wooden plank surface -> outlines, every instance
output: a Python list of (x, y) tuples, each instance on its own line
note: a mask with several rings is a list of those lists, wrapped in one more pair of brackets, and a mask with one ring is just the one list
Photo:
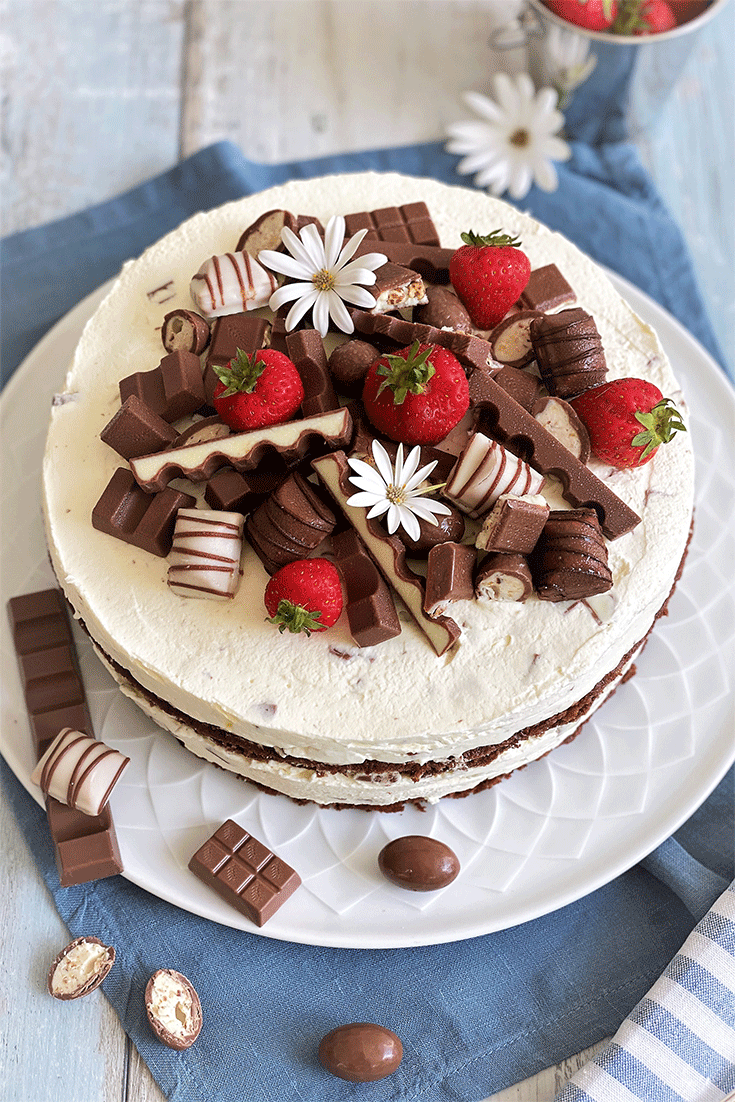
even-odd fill
[[(493, 29), (517, 0), (363, 0), (1, 0), (0, 71), (4, 92), (2, 159), (3, 233), (30, 227), (101, 201), (172, 165), (181, 157), (221, 137), (236, 141), (250, 158), (270, 162), (346, 150), (441, 138), (448, 123), (463, 115), (459, 95), (466, 88), (484, 89), (498, 57), (488, 43)], [(60, 1003), (45, 994), (45, 969), (68, 937), (4, 799), (0, 799), (0, 829), (4, 847), (0, 916), (6, 966), (0, 974), (0, 1099), (4, 1102), (160, 1102), (161, 1094), (100, 991), (77, 1004)], [(732, 108), (735, 4), (730, 3), (717, 21), (703, 31), (682, 78), (656, 128), (638, 140), (642, 155), (688, 240), (717, 332), (735, 364), (733, 272)], [(548, 1102), (589, 1052), (495, 1095), (494, 1102)], [(519, 53), (504, 56), (510, 69), (523, 65)]]

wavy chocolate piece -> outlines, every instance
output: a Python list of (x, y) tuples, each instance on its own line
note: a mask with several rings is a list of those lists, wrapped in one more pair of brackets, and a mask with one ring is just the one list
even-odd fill
[(376, 520), (368, 520), (366, 510), (347, 505), (347, 499), (354, 493), (349, 484), (349, 468), (346, 455), (341, 451), (331, 453), (312, 461), (312, 466), (365, 544), (368, 551), (388, 582), (400, 596), (420, 629), (426, 634), (438, 655), (444, 654), (460, 637), (460, 627), (447, 616), (431, 618), (424, 611), (425, 589), (423, 579), (407, 566), (405, 546), (398, 537), (388, 535)]
[(328, 366), (322, 338), (317, 329), (304, 329), (289, 333), (286, 337), (288, 355), (296, 367), (304, 387), (304, 397), (301, 407), (302, 415), (306, 417), (332, 410), (338, 409), (340, 404), (333, 386)]
[(552, 510), (530, 560), (530, 565), (536, 590), (540, 599), (552, 601), (575, 600), (605, 592), (612, 587), (613, 581), (608, 564), (607, 552), (596, 513), (591, 507), (572, 510)]
[(337, 566), (343, 581), (346, 597), (346, 611), (351, 635), (358, 646), (363, 647), (377, 645), (401, 633), (401, 625), (389, 588), (356, 531), (351, 528), (334, 535), (332, 541)]
[(498, 384), (488, 373), (474, 372), (469, 381), (471, 406), (482, 412), (484, 430), (543, 474), (557, 477), (561, 483), (564, 498), (576, 507), (590, 506), (596, 509), (603, 533), (613, 541), (635, 528), (640, 521), (640, 517), (509, 395)]
[(229, 466), (239, 471), (255, 469), (269, 451), (274, 451), (291, 466), (295, 466), (306, 457), (311, 448), (339, 448), (349, 444), (352, 432), (352, 422), (348, 409), (343, 408), (295, 421), (291, 421), (217, 439), (131, 460), (131, 469), (136, 480), (143, 490), (152, 492), (164, 489), (173, 479), (184, 477), (196, 482), (208, 481), (219, 468)]

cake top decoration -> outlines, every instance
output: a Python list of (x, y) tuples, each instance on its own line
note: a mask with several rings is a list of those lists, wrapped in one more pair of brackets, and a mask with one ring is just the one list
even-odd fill
[(447, 515), (452, 512), (447, 505), (422, 496), (440, 487), (428, 485), (422, 488), (421, 484), (436, 467), (437, 459), (419, 468), (422, 448), (415, 446), (403, 462), (403, 445), (399, 443), (394, 468), (385, 447), (377, 440), (373, 440), (372, 451), (375, 467), (360, 459), (348, 458), (348, 464), (357, 473), (348, 479), (360, 491), (348, 498), (347, 505), (369, 508), (368, 520), (387, 514), (386, 521), (389, 535), (402, 526), (412, 539), (417, 540), (421, 535), (417, 517), (437, 525), (436, 515)]
[(285, 225), (282, 231), (282, 240), (291, 255), (271, 250), (262, 250), (257, 258), (265, 266), (296, 281), (286, 283), (271, 295), (268, 306), (275, 312), (287, 302), (294, 302), (286, 318), (286, 330), (291, 331), (311, 308), (314, 326), (323, 337), (327, 334), (330, 317), (339, 329), (346, 333), (354, 332), (354, 325), (344, 302), (370, 310), (377, 304), (374, 296), (361, 285), (371, 286), (376, 282), (375, 270), (385, 264), (387, 259), (383, 253), (368, 253), (351, 260), (368, 231), (363, 228), (345, 243), (345, 219), (341, 216), (333, 216), (328, 220), (323, 241), (314, 224), (304, 225), (298, 236)]

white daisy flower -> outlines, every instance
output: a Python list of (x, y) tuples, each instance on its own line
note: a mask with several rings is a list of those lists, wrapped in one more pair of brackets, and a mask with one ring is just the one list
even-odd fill
[(537, 94), (529, 74), (523, 73), (511, 77), (504, 73), (496, 73), (493, 80), (497, 102), (477, 92), (465, 92), (464, 100), (482, 120), (455, 123), (447, 129), (451, 140), (446, 145), (448, 152), (465, 155), (456, 168), (459, 174), (476, 173), (474, 182), (479, 187), (487, 187), (492, 194), (498, 196), (508, 191), (513, 198), (522, 200), (534, 182), (544, 191), (554, 191), (558, 185), (558, 177), (552, 162), (566, 160), (572, 155), (568, 144), (556, 135), (563, 125), (565, 117), (556, 109), (558, 94), (553, 88), (542, 88)]
[(369, 253), (350, 261), (368, 230), (360, 230), (344, 244), (345, 219), (334, 215), (327, 224), (323, 242), (315, 225), (309, 224), (302, 228), (298, 237), (287, 226), (282, 229), (282, 240), (291, 255), (272, 250), (263, 250), (258, 253), (258, 263), (299, 282), (286, 283), (274, 292), (269, 299), (269, 307), (275, 312), (286, 302), (295, 301), (286, 318), (286, 330), (291, 331), (311, 308), (314, 326), (324, 337), (328, 331), (330, 316), (338, 328), (347, 333), (354, 332), (354, 325), (344, 302), (369, 310), (376, 305), (375, 297), (359, 285), (372, 285), (376, 282), (375, 269), (386, 263), (386, 255), (379, 253)]
[(419, 539), (420, 533), (418, 517), (436, 526), (438, 522), (435, 515), (450, 515), (451, 509), (441, 502), (427, 499), (424, 494), (436, 490), (436, 486), (419, 487), (436, 466), (436, 459), (417, 470), (421, 455), (421, 447), (415, 446), (403, 462), (403, 445), (399, 443), (394, 469), (386, 450), (380, 442), (376, 440), (371, 444), (375, 467), (362, 460), (349, 458), (348, 463), (358, 476), (350, 476), (349, 481), (361, 491), (349, 497), (346, 504), (369, 509), (367, 520), (387, 514), (386, 521), (389, 534), (393, 534), (401, 525), (412, 539)]

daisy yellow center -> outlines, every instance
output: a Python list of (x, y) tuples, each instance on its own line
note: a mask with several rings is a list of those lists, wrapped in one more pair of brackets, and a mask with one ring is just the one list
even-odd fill
[(312, 282), (318, 291), (329, 291), (333, 289), (335, 285), (335, 278), (333, 273), (326, 269), (322, 269), (314, 274), (312, 278)]
[(519, 128), (509, 137), (510, 144), (522, 148), (528, 146), (530, 142), (530, 136), (528, 131), (524, 128)]
[(392, 504), (397, 505), (403, 504), (405, 500), (404, 487), (391, 484), (386, 488), (386, 497)]

